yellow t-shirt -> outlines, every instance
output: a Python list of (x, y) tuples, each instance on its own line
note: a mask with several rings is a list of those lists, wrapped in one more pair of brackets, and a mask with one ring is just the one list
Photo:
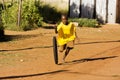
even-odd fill
[(76, 38), (75, 33), (76, 29), (75, 25), (71, 22), (67, 25), (66, 25), (61, 22), (57, 27), (58, 35), (58, 36), (57, 40), (59, 45), (63, 45), (70, 41), (72, 41)]

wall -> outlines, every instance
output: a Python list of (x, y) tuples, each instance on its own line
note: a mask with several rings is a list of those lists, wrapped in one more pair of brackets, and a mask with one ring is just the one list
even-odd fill
[(94, 14), (94, 4), (95, 4), (94, 0), (82, 0), (81, 5), (81, 17), (86, 18), (93, 18)]
[(70, 6), (70, 17), (74, 18), (79, 17), (80, 11), (80, 0), (70, 0), (69, 6), (70, 4), (69, 8)]
[(107, 19), (106, 15), (107, 17), (107, 7), (106, 3), (107, 5), (107, 0), (96, 0), (96, 17), (100, 23), (106, 23)]
[[(74, 1), (75, 6), (76, 5), (80, 7), (76, 10), (80, 12), (77, 14), (73, 13), (73, 10), (77, 9), (75, 8), (77, 7), (71, 7), (71, 3), (70, 3), (70, 12), (69, 10), (71, 17), (75, 17), (73, 16), (80, 18), (78, 17), (85, 18), (97, 18), (98, 21), (102, 23), (107, 23), (105, 22), (109, 23), (113, 23), (120, 22), (120, 14), (119, 16), (120, 10), (120, 0), (77, 0), (79, 1), (71, 0), (69, 1), (72, 2), (73, 4), (73, 1)], [(79, 5), (76, 4), (81, 4)]]
[(108, 0), (108, 21), (106, 22), (111, 23), (113, 23), (111, 24), (116, 23), (116, 19), (117, 15), (116, 17), (117, 12), (116, 14), (117, 11), (116, 10), (117, 6), (116, 8), (117, 2), (117, 0)]

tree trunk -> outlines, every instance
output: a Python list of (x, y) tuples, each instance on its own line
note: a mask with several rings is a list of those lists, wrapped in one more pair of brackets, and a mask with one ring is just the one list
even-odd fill
[(12, 6), (14, 2), (14, 0), (12, 0), (11, 3)]
[(21, 16), (22, 4), (22, 0), (19, 0), (18, 5), (18, 17), (17, 26), (21, 27), (20, 26), (21, 22)]
[(5, 9), (5, 7), (4, 0), (2, 0), (2, 5), (4, 11)]

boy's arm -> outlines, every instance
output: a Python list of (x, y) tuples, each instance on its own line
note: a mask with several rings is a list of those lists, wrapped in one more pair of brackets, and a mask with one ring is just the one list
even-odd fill
[(63, 37), (62, 28), (62, 24), (61, 23), (56, 27), (56, 31), (59, 38)]
[(75, 34), (78, 44), (80, 41), (80, 40), (77, 34), (77, 32), (75, 32)]
[(73, 24), (74, 26), (74, 30), (77, 41), (79, 42), (80, 40), (77, 34), (76, 29), (77, 25)]
[(56, 35), (60, 30), (61, 28), (61, 24), (57, 25), (57, 24), (54, 25)]

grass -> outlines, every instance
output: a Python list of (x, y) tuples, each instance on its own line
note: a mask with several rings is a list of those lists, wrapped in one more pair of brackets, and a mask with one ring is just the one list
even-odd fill
[(88, 27), (97, 28), (101, 26), (99, 25), (97, 20), (95, 19), (82, 18), (69, 18), (69, 21), (76, 22), (77, 22), (79, 27)]

